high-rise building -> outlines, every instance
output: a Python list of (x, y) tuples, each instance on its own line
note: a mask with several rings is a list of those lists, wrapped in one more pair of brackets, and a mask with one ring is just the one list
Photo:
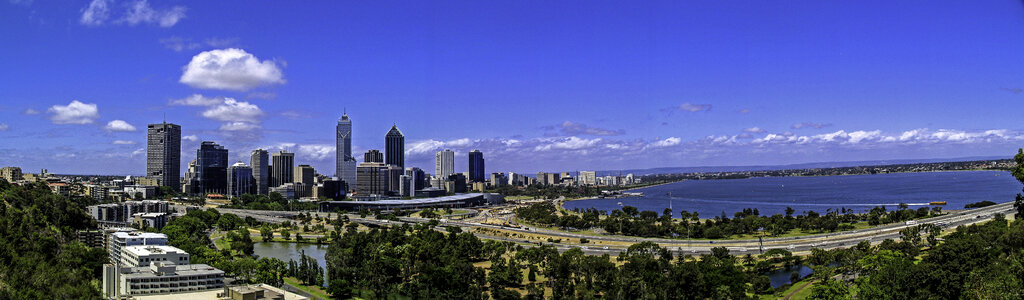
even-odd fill
[(287, 152), (282, 150), (282, 151), (272, 154), (272, 161), (273, 167), (270, 186), (273, 187), (277, 187), (287, 183), (293, 182), (294, 176), (293, 172), (294, 170), (294, 153)]
[(384, 163), (384, 156), (379, 150), (371, 149), (364, 154), (364, 158), (363, 162), (374, 163)]
[(184, 175), (183, 182), (181, 189), (182, 193), (189, 194), (199, 194), (199, 188), (198, 190), (199, 183), (197, 159), (195, 159), (188, 163), (188, 167)]
[(390, 180), (388, 167), (383, 162), (362, 162), (357, 168), (357, 184), (355, 197), (361, 199), (371, 199), (383, 196), (389, 191)]
[(505, 175), (504, 173), (493, 173), (492, 172), (490, 182), (491, 180), (491, 186), (496, 187), (503, 186), (508, 184), (508, 179)]
[(269, 192), (269, 182), (270, 176), (268, 151), (261, 149), (257, 149), (252, 151), (250, 159), (250, 165), (252, 169), (252, 174), (254, 179), (253, 188), (253, 192), (259, 195), (267, 195)]
[(486, 181), (485, 164), (482, 152), (478, 150), (474, 150), (470, 152), (469, 151), (468, 156), (469, 180), (472, 182), (481, 182)]
[(385, 141), (385, 164), (397, 166), (404, 171), (404, 136), (395, 124), (386, 134)]
[(597, 185), (597, 179), (596, 172), (594, 171), (581, 171), (579, 177), (580, 177), (579, 181), (581, 185)]
[(211, 141), (203, 141), (197, 152), (198, 190), (201, 194), (220, 193), (226, 193), (228, 158), (228, 149)]
[(294, 172), (294, 180), (293, 182), (297, 183), (301, 183), (307, 185), (313, 185), (314, 183), (315, 172), (314, 168), (309, 165), (300, 165), (295, 167)]
[(416, 191), (417, 190), (422, 190), (428, 186), (428, 179), (424, 171), (417, 167), (410, 167), (406, 169), (406, 175), (409, 176)]
[(436, 157), (436, 172), (435, 176), (443, 178), (448, 178), (448, 176), (455, 173), (454, 166), (454, 152), (447, 149), (442, 151), (437, 152)]
[(149, 124), (147, 132), (147, 164), (146, 177), (152, 179), (156, 179), (161, 186), (167, 186), (177, 190), (180, 186), (181, 130), (180, 125), (165, 123), (156, 124)]
[(244, 194), (248, 194), (252, 192), (254, 179), (253, 176), (253, 170), (250, 166), (245, 164), (242, 162), (237, 162), (228, 168), (227, 175), (227, 197), (239, 197)]
[(22, 180), (23, 178), (23, 174), (20, 167), (4, 167), (0, 169), (0, 177), (11, 183)]
[(357, 179), (356, 172), (357, 162), (353, 155), (351, 142), (352, 126), (351, 119), (345, 114), (339, 119), (336, 128), (337, 145), (336, 152), (336, 171), (335, 176), (346, 183), (348, 187), (355, 188)]

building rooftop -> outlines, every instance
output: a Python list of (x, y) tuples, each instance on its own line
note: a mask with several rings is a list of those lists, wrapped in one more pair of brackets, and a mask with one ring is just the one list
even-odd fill
[[(479, 193), (468, 193), (466, 194), (462, 194), (447, 196), (428, 198), (420, 198), (405, 200), (387, 200), (365, 201), (353, 201), (356, 203), (362, 204), (385, 205), (421, 204), (440, 203), (454, 201), (459, 201), (483, 196), (485, 194)], [(343, 201), (346, 202), (354, 202), (352, 201)]]
[(139, 232), (115, 232), (111, 234), (111, 235), (117, 238), (144, 238), (148, 239), (153, 238), (160, 238), (167, 239), (166, 235), (161, 233)]
[(123, 251), (126, 253), (132, 253), (138, 256), (145, 256), (163, 254), (172, 253), (185, 254), (189, 254), (182, 250), (172, 246), (154, 245), (146, 245), (144, 246), (131, 246), (125, 247)]
[[(162, 264), (154, 264), (149, 266), (124, 268), (121, 269), (122, 276), (127, 279), (138, 278), (146, 278), (156, 276), (188, 276), (197, 275), (222, 274), (225, 272), (205, 264), (200, 264), (178, 265), (171, 263), (164, 263)], [(169, 272), (160, 274), (153, 270), (157, 268), (169, 268), (173, 266), (173, 273)]]

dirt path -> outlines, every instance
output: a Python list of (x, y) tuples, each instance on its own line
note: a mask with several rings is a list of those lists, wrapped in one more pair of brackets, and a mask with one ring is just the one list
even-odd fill
[(784, 297), (783, 300), (789, 300), (792, 296), (800, 291), (815, 282), (812, 280), (804, 284), (797, 289), (792, 292)]

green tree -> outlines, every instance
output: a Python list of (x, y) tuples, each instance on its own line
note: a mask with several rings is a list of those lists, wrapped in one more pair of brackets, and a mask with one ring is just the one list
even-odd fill
[(845, 283), (832, 279), (826, 279), (819, 282), (813, 286), (810, 294), (809, 299), (832, 300), (851, 299), (849, 288)]
[(273, 238), (273, 230), (267, 225), (263, 225), (260, 229), (261, 234), (263, 242), (268, 242), (272, 240)]

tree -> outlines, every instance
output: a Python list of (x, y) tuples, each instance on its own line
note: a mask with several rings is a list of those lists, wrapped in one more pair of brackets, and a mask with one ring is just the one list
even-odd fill
[(250, 236), (248, 229), (243, 227), (236, 232), (231, 232), (227, 235), (229, 236), (231, 249), (237, 251), (242, 254), (246, 256), (252, 256), (254, 253), (254, 244)]
[(849, 287), (842, 282), (832, 279), (826, 279), (813, 286), (809, 299), (835, 300), (846, 299), (850, 299)]
[(290, 238), (290, 231), (286, 229), (284, 229), (280, 231), (281, 236), (286, 240), (289, 240)]
[(261, 234), (263, 242), (268, 242), (272, 240), (273, 238), (273, 232), (269, 225), (262, 225), (260, 229)]

